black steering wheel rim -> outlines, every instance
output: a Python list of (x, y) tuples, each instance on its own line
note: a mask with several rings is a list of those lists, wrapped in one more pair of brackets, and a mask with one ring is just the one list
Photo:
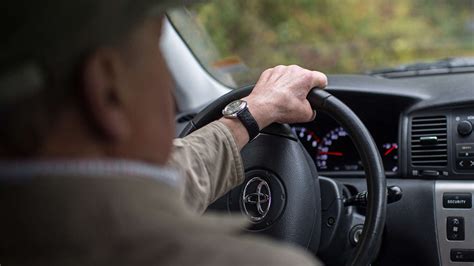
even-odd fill
[[(368, 203), (363, 233), (353, 255), (352, 259), (348, 260), (348, 265), (368, 265), (373, 262), (377, 255), (380, 244), (386, 217), (386, 204), (387, 206), (385, 172), (382, 160), (376, 145), (370, 133), (362, 122), (353, 111), (342, 102), (326, 91), (315, 89), (308, 94), (308, 100), (313, 108), (319, 112), (324, 112), (341, 124), (348, 132), (360, 156), (366, 175), (368, 194)], [(220, 111), (229, 103), (234, 100), (243, 98), (249, 95), (254, 86), (250, 86), (240, 89), (234, 90), (215, 101), (208, 106), (197, 115), (186, 127), (179, 136), (183, 137), (215, 120), (219, 119), (221, 115)]]

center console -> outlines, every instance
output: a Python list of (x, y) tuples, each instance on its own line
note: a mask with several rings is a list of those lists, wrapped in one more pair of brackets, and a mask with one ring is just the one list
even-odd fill
[(416, 178), (435, 179), (435, 214), (439, 253), (442, 265), (474, 266), (474, 210), (473, 206), (474, 184), (474, 108), (470, 107), (465, 108), (430, 110), (426, 112), (417, 112), (409, 117), (407, 168), (407, 175)]
[(436, 181), (435, 185), (436, 209), (436, 223), (439, 248), (439, 252), (441, 256), (442, 265), (451, 265), (470, 266), (474, 265), (474, 210), (472, 206), (474, 190), (474, 181)]

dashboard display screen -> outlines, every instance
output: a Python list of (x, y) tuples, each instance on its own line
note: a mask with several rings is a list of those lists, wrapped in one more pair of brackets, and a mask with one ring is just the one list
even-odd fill
[[(319, 171), (323, 172), (330, 171), (363, 171), (362, 163), (359, 155), (347, 131), (331, 118), (320, 115), (315, 122), (304, 124), (298, 124), (292, 125), (292, 130), (298, 137), (314, 161)], [(384, 166), (387, 172), (398, 172), (398, 121), (393, 121), (394, 125), (389, 126), (378, 123), (374, 125), (365, 123), (374, 138), (383, 160)]]

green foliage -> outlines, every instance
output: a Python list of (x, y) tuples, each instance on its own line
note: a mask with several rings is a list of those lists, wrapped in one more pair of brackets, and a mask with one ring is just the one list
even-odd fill
[[(280, 64), (298, 64), (308, 68), (321, 70), (330, 73), (359, 73), (370, 69), (416, 61), (458, 56), (474, 56), (474, 0), (289, 0), (212, 0), (206, 3), (195, 6), (192, 10), (204, 25), (222, 57), (238, 55), (256, 73), (265, 68)], [(253, 80), (257, 77), (247, 76), (243, 79)]]

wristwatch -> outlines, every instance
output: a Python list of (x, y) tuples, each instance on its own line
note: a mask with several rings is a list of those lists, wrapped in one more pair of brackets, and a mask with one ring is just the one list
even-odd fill
[(258, 124), (254, 118), (249, 111), (247, 102), (244, 100), (237, 100), (230, 103), (223, 109), (222, 113), (225, 118), (234, 119), (239, 119), (244, 126), (248, 132), (250, 141), (257, 137), (260, 131)]

